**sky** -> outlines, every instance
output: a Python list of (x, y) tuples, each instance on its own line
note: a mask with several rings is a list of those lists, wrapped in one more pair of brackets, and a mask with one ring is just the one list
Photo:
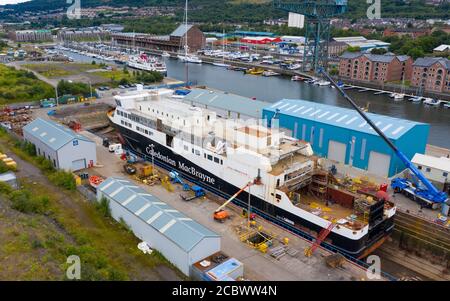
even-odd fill
[(15, 4), (28, 1), (30, 0), (0, 0), (0, 5), (13, 4)]

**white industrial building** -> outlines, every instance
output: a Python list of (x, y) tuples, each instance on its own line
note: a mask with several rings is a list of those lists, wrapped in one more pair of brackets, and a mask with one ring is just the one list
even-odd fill
[(428, 179), (440, 184), (450, 183), (450, 158), (442, 157), (440, 158), (421, 154), (417, 154), (413, 157), (412, 162)]
[(128, 180), (111, 177), (104, 181), (97, 189), (97, 198), (99, 201), (104, 197), (109, 201), (112, 217), (118, 221), (122, 218), (137, 237), (148, 244), (150, 248), (158, 250), (168, 260), (186, 275), (191, 276), (191, 268), (194, 263), (219, 251), (221, 246), (221, 239), (219, 235), (203, 226), (160, 200)]
[(76, 171), (94, 166), (97, 162), (96, 153), (96, 146), (95, 142), (81, 135), (62, 125), (52, 121), (39, 118), (24, 127), (23, 130), (24, 139), (33, 144), (36, 148), (36, 152), (38, 156), (43, 156), (52, 162), (55, 168), (67, 170)]

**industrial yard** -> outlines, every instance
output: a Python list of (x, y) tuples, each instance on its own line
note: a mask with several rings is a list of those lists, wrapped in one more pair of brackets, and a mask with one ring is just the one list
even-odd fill
[[(75, 1), (68, 9), (48, 0), (29, 0), (22, 4), (0, 5), (0, 281), (175, 281), (178, 287), (167, 286), (173, 296), (242, 295), (277, 295), (278, 285), (264, 287), (267, 281), (322, 281), (377, 285), (398, 281), (450, 281), (450, 146), (448, 138), (450, 110), (450, 21), (441, 12), (446, 6), (441, 1), (416, 1), (378, 6), (345, 1), (236, 1), (221, 3), (184, 0), (152, 4), (106, 1), (99, 7)], [(263, 282), (261, 287), (270, 291), (261, 294), (253, 282)], [(419, 2), (424, 15), (412, 17)], [(220, 292), (201, 287), (211, 285)], [(235, 290), (250, 287), (250, 292)], [(385, 18), (394, 11), (394, 18)]]

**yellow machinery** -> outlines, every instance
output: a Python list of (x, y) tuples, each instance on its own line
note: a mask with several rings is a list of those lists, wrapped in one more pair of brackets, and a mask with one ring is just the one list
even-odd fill
[(169, 177), (167, 176), (165, 176), (165, 177), (161, 179), (161, 183), (164, 188), (166, 188), (167, 191), (172, 192), (174, 191), (174, 188), (170, 181)]

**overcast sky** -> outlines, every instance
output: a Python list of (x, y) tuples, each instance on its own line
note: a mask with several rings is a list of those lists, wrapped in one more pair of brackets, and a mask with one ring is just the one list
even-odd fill
[(28, 1), (30, 0), (0, 0), (0, 5), (13, 4), (15, 4)]

